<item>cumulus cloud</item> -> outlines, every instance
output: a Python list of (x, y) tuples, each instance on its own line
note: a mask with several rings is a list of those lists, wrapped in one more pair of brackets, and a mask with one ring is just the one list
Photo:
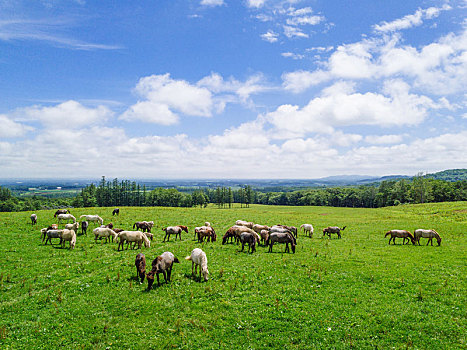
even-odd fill
[(0, 126), (1, 124), (0, 133), (0, 138), (12, 138), (24, 136), (28, 131), (32, 131), (34, 129), (32, 127), (16, 122), (5, 115), (0, 114)]
[(383, 22), (380, 24), (374, 26), (374, 30), (381, 33), (398, 31), (403, 29), (407, 29), (416, 26), (420, 26), (423, 22), (424, 19), (431, 19), (439, 16), (442, 11), (451, 10), (452, 8), (447, 3), (441, 7), (432, 7), (425, 9), (418, 9), (414, 14), (403, 16), (405, 17), (389, 22)]
[(41, 106), (36, 106), (19, 109), (15, 112), (15, 114), (29, 120), (37, 121), (50, 128), (61, 129), (77, 128), (97, 123), (103, 123), (113, 116), (114, 113), (108, 108), (102, 105), (95, 108), (89, 108), (84, 106), (78, 102), (73, 100), (70, 100), (54, 106), (47, 107)]
[(467, 28), (465, 28), (459, 34), (450, 33), (433, 42), (419, 48), (401, 44), (401, 39), (399, 35), (388, 36), (378, 39), (365, 39), (359, 42), (339, 46), (322, 65), (323, 67), (314, 71), (300, 71), (284, 73), (282, 77), (284, 88), (296, 92), (301, 92), (308, 88), (324, 81), (329, 81), (334, 79), (365, 80), (373, 80), (404, 76), (408, 80), (416, 87), (428, 93), (441, 95), (454, 94), (467, 88)]
[(438, 107), (435, 103), (427, 97), (409, 93), (409, 86), (401, 80), (392, 80), (386, 82), (383, 90), (384, 94), (380, 94), (372, 92), (359, 93), (354, 90), (354, 84), (343, 82), (339, 82), (323, 90), (322, 95), (313, 99), (303, 108), (291, 105), (282, 105), (275, 111), (267, 114), (267, 119), (278, 131), (299, 135), (312, 132), (331, 133), (337, 127), (356, 125), (365, 125), (388, 126), (417, 125), (426, 118), (428, 109)]
[(175, 80), (170, 77), (170, 73), (162, 75), (153, 75), (146, 77), (140, 79), (134, 91), (145, 100), (138, 102), (126, 110), (120, 117), (120, 119), (127, 120), (139, 120), (166, 125), (174, 124), (178, 121), (177, 112), (190, 116), (211, 117), (213, 112), (214, 105), (212, 93), (208, 89), (191, 84), (184, 80)]

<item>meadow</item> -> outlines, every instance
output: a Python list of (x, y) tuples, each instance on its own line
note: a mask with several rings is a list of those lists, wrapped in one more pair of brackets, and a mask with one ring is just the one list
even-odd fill
[[(390, 348), (439, 349), (465, 349), (467, 329), (467, 256), (466, 252), (467, 202), (455, 202), (367, 209), (251, 205), (247, 208), (220, 209), (213, 207), (204, 208), (120, 207), (120, 217), (112, 217), (112, 208), (76, 208), (71, 210), (73, 215), (98, 214), (118, 227), (129, 229), (135, 221), (153, 220), (155, 237), (150, 248), (118, 252), (116, 243), (94, 242), (91, 226), (87, 236), (78, 236), (75, 250), (42, 244), (39, 229), (55, 222), (52, 211), (37, 211), (39, 225), (31, 227), (29, 217), (31, 212), (0, 213), (0, 349), (48, 349), (62, 347), (69, 349), (161, 349), (165, 348), (188, 349), (321, 349), (325, 348), (348, 349)], [(266, 247), (259, 246), (254, 254), (241, 252), (236, 244), (221, 245), (223, 233), (239, 219), (270, 225), (278, 223), (297, 226), (310, 222), (316, 230), (312, 239), (299, 234), (296, 254), (284, 253), (284, 245), (275, 245), (273, 253), (268, 253)], [(136, 279), (135, 256), (141, 250), (149, 263), (164, 251), (172, 251), (181, 262), (173, 266), (172, 281), (148, 292)], [(387, 230), (400, 228), (412, 231), (417, 228), (435, 228), (443, 238), (441, 246), (425, 246), (427, 240), (422, 238), (422, 246), (402, 245), (400, 238), (391, 246), (383, 235)], [(207, 253), (210, 278), (206, 283), (191, 275), (191, 263), (183, 259), (196, 247), (200, 247)], [(219, 236), (216, 242), (199, 244), (193, 240), (193, 228), (200, 225), (209, 220)], [(163, 242), (162, 227), (179, 224), (190, 226), (190, 234), (183, 233), (181, 241)], [(322, 229), (329, 225), (347, 226), (341, 239), (322, 238)]]

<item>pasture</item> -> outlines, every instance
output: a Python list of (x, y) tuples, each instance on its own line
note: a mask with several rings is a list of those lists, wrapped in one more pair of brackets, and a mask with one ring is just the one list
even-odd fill
[[(75, 250), (61, 249), (58, 244), (43, 246), (39, 229), (55, 222), (54, 211), (36, 211), (39, 225), (31, 227), (30, 212), (0, 213), (0, 348), (5, 349), (29, 348), (106, 349), (120, 348), (233, 349), (280, 349), (365, 348), (465, 349), (467, 329), (466, 307), (467, 303), (467, 202), (451, 203), (400, 206), (376, 209), (360, 209), (321, 207), (290, 207), (253, 205), (249, 208), (220, 209), (214, 208), (120, 208), (120, 216), (111, 217), (113, 208), (75, 208), (70, 211), (76, 217), (85, 214), (97, 214), (118, 228), (130, 229), (135, 221), (153, 220), (155, 237), (150, 248), (117, 251), (117, 243), (94, 242), (91, 223), (87, 236), (78, 235)], [(314, 237), (308, 239), (300, 230), (295, 254), (284, 254), (285, 245), (275, 245), (272, 253), (267, 253), (267, 247), (259, 246), (254, 254), (241, 252), (236, 244), (221, 245), (223, 233), (238, 219), (269, 225), (280, 223), (299, 227), (303, 223), (314, 224)], [(141, 286), (136, 278), (135, 259), (138, 252), (145, 253), (149, 272), (152, 259), (166, 251), (172, 251), (181, 263), (174, 264), (171, 282), (146, 292), (147, 280)], [(425, 246), (426, 239), (421, 239), (422, 246), (402, 245), (402, 239), (396, 239), (396, 245), (389, 245), (384, 233), (391, 229), (406, 229), (412, 232), (417, 228), (434, 228), (442, 237), (442, 246)], [(202, 282), (191, 276), (191, 262), (184, 260), (196, 246), (207, 253), (210, 281)], [(193, 240), (193, 227), (202, 225), (208, 220), (217, 231), (217, 242), (200, 244)], [(188, 225), (190, 234), (182, 233), (182, 240), (162, 242), (165, 233), (160, 229), (170, 225)], [(347, 227), (340, 238), (322, 238), (322, 228), (334, 225)]]

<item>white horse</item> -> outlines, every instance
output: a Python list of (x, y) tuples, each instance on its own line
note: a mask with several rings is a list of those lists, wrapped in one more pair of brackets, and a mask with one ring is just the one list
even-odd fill
[(209, 273), (207, 265), (207, 258), (205, 252), (199, 248), (195, 248), (191, 253), (192, 254), (184, 259), (193, 261), (192, 262), (192, 275), (197, 273), (198, 264), (200, 266), (200, 270), (199, 274), (201, 279), (201, 274), (202, 274), (205, 281), (209, 280), (208, 279)]
[(438, 233), (434, 230), (433, 229), (429, 230), (423, 229), (416, 229), (414, 232), (414, 241), (420, 245), (420, 239), (421, 237), (426, 238), (428, 238), (427, 246), (431, 241), (431, 245), (433, 246), (433, 238), (436, 238), (438, 245), (438, 247), (441, 243), (441, 238)]
[(101, 224), (99, 225), (103, 225), (103, 220), (100, 216), (96, 215), (82, 215), (81, 214), (80, 219), (85, 218), (86, 221), (91, 222), (97, 222)]
[(72, 220), (74, 224), (76, 221), (76, 219), (73, 215), (69, 214), (59, 214), (57, 215), (58, 221), (59, 225), (60, 224), (62, 220), (69, 221), (67, 220)]
[(302, 228), (303, 228), (305, 235), (308, 233), (309, 237), (312, 237), (314, 232), (314, 229), (312, 225), (310, 224), (303, 224), (299, 227)]

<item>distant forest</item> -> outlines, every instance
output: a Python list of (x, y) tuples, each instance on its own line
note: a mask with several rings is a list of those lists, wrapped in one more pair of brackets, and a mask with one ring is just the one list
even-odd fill
[(213, 203), (220, 208), (230, 208), (235, 204), (245, 208), (252, 204), (282, 205), (299, 206), (322, 206), (374, 208), (404, 204), (455, 201), (467, 201), (467, 189), (466, 170), (451, 170), (440, 173), (425, 175), (420, 174), (412, 178), (393, 179), (364, 185), (352, 186), (309, 188), (296, 190), (285, 187), (277, 187), (273, 189), (256, 189), (249, 185), (238, 188), (219, 186), (215, 188), (183, 189), (157, 187), (151, 190), (147, 190), (146, 186), (132, 181), (114, 179), (108, 182), (104, 176), (98, 184), (90, 184), (67, 197), (52, 198), (44, 196), (21, 197), (14, 195), (10, 189), (0, 186), (0, 211), (14, 211), (33, 210), (68, 207), (107, 207), (130, 206), (206, 207), (209, 203)]

